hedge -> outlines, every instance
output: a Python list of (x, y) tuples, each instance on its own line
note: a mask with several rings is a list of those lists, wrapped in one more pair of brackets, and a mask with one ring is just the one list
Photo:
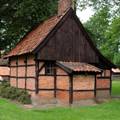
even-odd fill
[(26, 104), (31, 104), (31, 100), (30, 96), (27, 91), (23, 90), (13, 87), (10, 86), (8, 82), (2, 82), (0, 85), (0, 95), (1, 97), (13, 100), (15, 100), (21, 103)]

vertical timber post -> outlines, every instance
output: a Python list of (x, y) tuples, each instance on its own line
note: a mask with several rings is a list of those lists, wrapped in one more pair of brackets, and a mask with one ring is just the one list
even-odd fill
[(57, 75), (56, 71), (57, 73), (56, 69), (57, 70), (56, 64), (55, 63), (54, 70), (54, 96), (56, 99), (56, 94), (57, 90), (56, 92), (57, 88), (57, 78), (56, 73)]
[(94, 95), (96, 99), (96, 95), (97, 85), (97, 81), (96, 77), (97, 77), (95, 73), (95, 77), (94, 88)]
[(74, 75), (70, 74), (69, 85), (69, 104), (71, 105), (73, 102), (73, 76)]
[(16, 58), (16, 86), (18, 89), (18, 55)]
[(25, 91), (27, 87), (27, 58), (29, 57), (25, 56), (25, 62), (24, 60), (25, 66)]
[(35, 71), (36, 75), (35, 80), (35, 91), (37, 95), (39, 91), (38, 87), (40, 87), (38, 85), (39, 81), (38, 83), (39, 78), (38, 80), (39, 74), (39, 61), (37, 59), (37, 54), (35, 57)]
[(9, 58), (9, 62), (8, 67), (10, 68), (9, 75), (9, 83), (12, 83), (10, 82), (11, 78), (11, 58)]
[(112, 93), (112, 70), (110, 70), (110, 97)]

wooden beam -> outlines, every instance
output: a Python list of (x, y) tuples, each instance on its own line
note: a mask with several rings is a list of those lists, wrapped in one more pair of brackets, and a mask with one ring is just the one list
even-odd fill
[[(25, 90), (35, 92), (37, 90), (33, 89), (27, 89)], [(24, 88), (20, 88), (18, 89), (24, 90)]]
[(10, 80), (11, 73), (11, 69), (10, 65), (11, 63), (11, 59), (9, 57), (9, 66), (10, 70), (9, 75), (9, 83), (11, 83)]
[(112, 93), (112, 70), (110, 70), (110, 96)]
[(56, 99), (57, 87), (57, 78), (56, 73), (57, 75), (56, 71), (57, 73), (57, 68), (55, 64), (54, 67), (54, 96)]
[(48, 88), (44, 88), (40, 89), (37, 90), (41, 91), (54, 91), (56, 89), (52, 88), (54, 89), (51, 88), (47, 89)]
[(36, 75), (35, 80), (35, 84), (36, 94), (38, 94), (39, 90), (39, 84), (38, 86), (39, 82), (39, 77), (38, 79), (39, 75), (39, 61), (35, 59), (35, 71)]
[(96, 73), (95, 75), (95, 79), (94, 84), (94, 95), (96, 98), (96, 94), (97, 82)]
[(16, 86), (18, 89), (18, 55), (16, 58)]
[[(31, 67), (36, 65), (35, 64), (27, 64), (27, 67)], [(18, 67), (25, 67), (25, 65), (18, 65)], [(9, 67), (13, 67), (13, 68), (17, 66), (13, 65), (12, 65)]]
[(25, 66), (25, 91), (27, 87), (27, 65), (28, 59), (26, 58), (28, 58), (26, 54), (25, 58), (25, 62), (24, 60)]
[(110, 79), (110, 76), (106, 77), (107, 76), (103, 77), (100, 76), (96, 78), (101, 79)]
[(71, 73), (69, 81), (69, 104), (72, 104), (73, 102), (73, 75)]
[[(53, 76), (54, 78), (54, 75), (49, 75), (43, 74), (39, 74), (39, 76)], [(67, 76), (69, 75), (67, 75), (55, 75), (58, 76), (62, 76), (60, 77), (64, 76), (62, 77)]]
[(44, 64), (40, 67), (42, 68), (39, 68), (38, 72), (40, 73), (43, 68), (45, 67), (45, 63), (42, 63)]
[[(10, 78), (19, 78), (17, 79), (21, 78), (19, 79), (25, 79), (25, 78), (24, 76), (20, 76), (18, 77), (14, 76), (10, 76)], [(29, 76), (27, 77), (26, 78), (28, 79), (33, 78), (33, 79), (37, 78), (33, 76)]]

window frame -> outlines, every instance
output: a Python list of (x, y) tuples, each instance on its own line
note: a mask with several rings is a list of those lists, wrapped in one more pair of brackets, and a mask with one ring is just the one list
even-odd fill
[(55, 63), (51, 61), (47, 61), (46, 63), (45, 61), (45, 75), (51, 75), (51, 76), (55, 74)]

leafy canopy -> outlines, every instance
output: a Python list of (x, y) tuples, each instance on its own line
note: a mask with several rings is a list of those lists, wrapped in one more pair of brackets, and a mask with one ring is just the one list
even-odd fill
[[(107, 58), (111, 60), (111, 61), (119, 66), (120, 66), (120, 7), (119, 5), (120, 1), (113, 1), (109, 0), (109, 5), (108, 2), (107, 4), (108, 0), (104, 1), (100, 0), (100, 2), (97, 2), (96, 0), (93, 2), (93, 0), (91, 0), (92, 3), (94, 3), (93, 6), (95, 10), (95, 14), (85, 23), (85, 26), (91, 37), (96, 45)], [(112, 4), (115, 7), (111, 7)]]
[(54, 14), (55, 14), (57, 6), (57, 0), (0, 0), (0, 48), (5, 50), (9, 50), (10, 48), (15, 46), (15, 45), (26, 33), (28, 31), (35, 25), (40, 22), (41, 22)]

